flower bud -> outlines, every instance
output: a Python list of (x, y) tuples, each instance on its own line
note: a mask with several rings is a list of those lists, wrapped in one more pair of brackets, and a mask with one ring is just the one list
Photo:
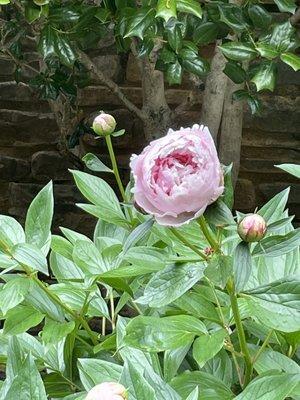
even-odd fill
[(93, 387), (88, 393), (85, 399), (86, 400), (127, 400), (127, 395), (126, 390), (124, 386), (118, 383), (114, 382), (104, 382)]
[(114, 117), (109, 114), (107, 114), (102, 112), (94, 119), (92, 128), (97, 135), (101, 136), (105, 136), (109, 135), (114, 132), (116, 126), (116, 122), (114, 118)]
[(246, 242), (256, 242), (260, 241), (265, 235), (267, 230), (266, 220), (258, 214), (252, 214), (243, 218), (238, 225), (238, 233), (241, 238)]

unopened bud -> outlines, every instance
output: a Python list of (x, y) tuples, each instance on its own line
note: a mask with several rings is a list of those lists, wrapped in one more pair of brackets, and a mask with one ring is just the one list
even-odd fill
[(267, 230), (267, 226), (266, 222), (263, 217), (262, 217), (258, 214), (252, 214), (243, 218), (238, 225), (238, 233), (241, 238), (246, 242), (257, 242), (261, 240), (265, 235)]
[(124, 386), (118, 383), (114, 382), (106, 382), (99, 384), (92, 388), (88, 393), (85, 399), (86, 400), (127, 400), (127, 394), (126, 390)]
[(97, 135), (101, 136), (105, 136), (109, 135), (114, 132), (114, 131), (116, 127), (116, 122), (113, 116), (102, 112), (94, 119), (92, 128)]

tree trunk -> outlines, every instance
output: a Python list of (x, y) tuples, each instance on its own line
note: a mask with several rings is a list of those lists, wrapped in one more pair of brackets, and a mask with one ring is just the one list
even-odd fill
[(215, 53), (211, 63), (211, 71), (206, 80), (204, 93), (203, 94), (203, 98), (201, 114), (201, 118), (200, 120), (202, 124), (207, 125), (216, 144), (217, 142), (218, 133), (221, 121), (224, 100), (227, 82), (227, 77), (223, 72), (226, 62), (224, 57), (218, 47), (218, 41), (215, 48)]
[(145, 56), (141, 62), (142, 74), (143, 105), (142, 111), (147, 117), (143, 119), (144, 127), (144, 132), (147, 142), (165, 135), (171, 124), (172, 118), (172, 112), (168, 105), (165, 97), (164, 78), (162, 71), (155, 70), (155, 63), (151, 61)]
[(232, 177), (233, 185), (235, 186), (237, 180), (240, 164), (240, 158), (242, 137), (243, 117), (243, 109), (244, 101), (233, 101), (232, 96), (233, 92), (243, 88), (243, 85), (237, 85), (229, 79), (227, 79), (227, 84), (225, 97), (222, 116), (221, 131), (219, 146), (219, 156), (222, 163), (227, 165), (233, 162)]

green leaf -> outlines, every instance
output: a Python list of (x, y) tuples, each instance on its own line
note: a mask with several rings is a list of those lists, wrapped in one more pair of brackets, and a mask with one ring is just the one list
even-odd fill
[(249, 247), (248, 243), (240, 242), (235, 249), (233, 257), (234, 257), (233, 268), (234, 277), (235, 285), (235, 289), (237, 293), (244, 289), (251, 275), (252, 269), (252, 261)]
[(222, 288), (226, 288), (225, 287), (229, 278), (232, 274), (232, 257), (224, 255), (220, 255), (216, 254), (210, 261), (207, 267), (204, 272), (205, 276), (212, 282), (216, 285)]
[(33, 200), (30, 205), (27, 212), (25, 224), (26, 241), (37, 246), (38, 248), (42, 249), (49, 239), (53, 215), (54, 200), (53, 197), (53, 187), (52, 182), (49, 182), (37, 195)]
[(186, 293), (174, 302), (175, 305), (181, 309), (196, 317), (211, 320), (217, 322), (219, 321), (219, 317), (213, 304), (209, 301), (204, 298), (201, 294), (194, 291), (191, 291)]
[(274, 1), (278, 7), (280, 11), (284, 13), (284, 12), (288, 12), (293, 14), (294, 13), (296, 9), (296, 5), (294, 0), (274, 0)]
[(45, 60), (46, 59), (56, 55), (54, 46), (56, 34), (56, 32), (50, 25), (46, 25), (42, 30), (40, 36), (38, 47), (39, 52), (41, 53)]
[(167, 23), (169, 19), (173, 17), (176, 18), (177, 15), (176, 10), (176, 0), (158, 0), (157, 6), (156, 17), (160, 17), (164, 19)]
[(71, 261), (73, 261), (72, 252), (73, 254), (73, 246), (68, 240), (61, 236), (56, 235), (52, 235), (51, 240), (51, 250), (56, 253), (61, 255)]
[[(188, 371), (174, 378), (171, 383), (172, 387), (181, 395), (183, 399), (186, 399), (193, 389), (199, 386), (200, 390), (200, 399), (211, 400), (230, 400), (234, 398), (234, 396), (230, 389), (226, 386), (223, 382), (212, 375), (201, 371)], [(250, 399), (254, 400), (254, 398)]]
[(259, 356), (254, 364), (254, 367), (258, 374), (262, 374), (272, 370), (284, 371), (284, 372), (292, 374), (300, 373), (300, 366), (294, 361), (290, 358), (278, 352), (271, 349), (266, 348)]
[(31, 23), (38, 19), (41, 15), (41, 8), (32, 4), (28, 4), (28, 2), (25, 6), (25, 17), (28, 22)]
[(44, 376), (44, 383), (47, 395), (52, 399), (53, 398), (60, 398), (69, 399), (69, 394), (73, 392), (72, 391), (70, 387), (70, 383), (67, 378), (64, 378), (60, 373), (52, 372)]
[(195, 0), (177, 0), (176, 2), (177, 10), (181, 12), (183, 12), (194, 15), (199, 18), (202, 18), (202, 12), (201, 5)]
[(97, 156), (91, 153), (87, 153), (82, 159), (82, 160), (89, 169), (96, 172), (106, 172), (113, 173), (113, 171), (101, 162)]
[(232, 213), (228, 206), (220, 199), (218, 199), (218, 200), (209, 206), (206, 210), (204, 215), (208, 222), (213, 225), (218, 226), (222, 226), (231, 225), (235, 224), (234, 217), (233, 219)]
[(283, 213), (287, 202), (290, 190), (288, 187), (287, 189), (285, 189), (281, 192), (277, 194), (270, 200), (259, 210), (258, 209), (258, 214), (262, 216), (266, 221), (269, 224), (278, 220), (279, 219), (284, 217)]
[(164, 376), (165, 380), (169, 382), (176, 374), (178, 370), (189, 350), (191, 346), (192, 342), (191, 340), (191, 342), (184, 346), (174, 349), (165, 351), (164, 354)]
[(300, 68), (300, 57), (297, 55), (290, 53), (284, 53), (280, 55), (281, 60), (285, 63), (292, 67), (294, 71), (298, 71)]
[(277, 257), (292, 251), (300, 245), (300, 228), (297, 229), (290, 232), (285, 235), (278, 235), (270, 236), (266, 237), (256, 244), (252, 252), (253, 257), (254, 256)]
[(295, 32), (295, 29), (291, 24), (289, 20), (286, 20), (288, 21), (278, 24), (274, 25), (273, 31), (272, 31), (271, 35), (267, 36), (266, 40), (271, 46), (275, 46), (278, 51), (283, 52), (287, 51), (292, 48), (294, 47), (294, 43), (293, 36)]
[(185, 48), (180, 51), (179, 57), (180, 56), (182, 66), (189, 72), (201, 77), (205, 75), (209, 72), (209, 66), (208, 62), (204, 59), (198, 56), (198, 54), (188, 48)]
[(34, 245), (26, 243), (21, 243), (16, 245), (12, 248), (11, 253), (12, 257), (22, 266), (26, 266), (33, 270), (41, 272), (48, 276), (48, 270), (47, 259), (38, 247)]
[(224, 192), (222, 196), (222, 199), (226, 206), (231, 210), (232, 210), (234, 203), (234, 190), (232, 180), (232, 169), (233, 165), (232, 163), (228, 165), (223, 165), (224, 185)]
[(25, 277), (20, 276), (9, 281), (1, 288), (0, 295), (0, 307), (4, 315), (8, 312), (7, 311), (13, 308), (19, 304), (24, 300), (25, 296), (28, 292), (30, 287), (30, 280)]
[(93, 210), (97, 213), (98, 218), (100, 218), (108, 222), (112, 222), (118, 224), (124, 225), (128, 225), (116, 195), (110, 186), (102, 179), (98, 177), (79, 171), (71, 171), (74, 177), (76, 184), (78, 188), (85, 197), (92, 203), (96, 206), (96, 211), (95, 208), (88, 205), (80, 206), (89, 212)]
[(299, 276), (291, 276), (275, 281), (268, 285), (264, 285), (248, 291), (247, 290), (245, 299), (251, 315), (259, 320), (265, 325), (273, 329), (279, 330), (283, 332), (293, 332), (298, 330), (300, 325), (300, 315), (299, 311), (300, 305), (300, 293)]
[(152, 226), (153, 226), (154, 220), (151, 218), (139, 225), (129, 234), (124, 243), (123, 250), (123, 255), (125, 255), (129, 249), (139, 242), (141, 240), (149, 233)]
[(231, 387), (233, 380), (233, 368), (231, 359), (226, 351), (227, 350), (222, 349), (218, 354), (211, 359), (207, 361), (203, 369), (204, 372), (209, 373), (222, 381), (229, 387)]
[(21, 369), (18, 374), (13, 380), (8, 391), (5, 396), (5, 400), (14, 400), (18, 399), (27, 400), (47, 400), (47, 398), (43, 382), (31, 354), (28, 354), (23, 364)]
[(19, 305), (14, 308), (8, 311), (6, 315), (6, 319), (4, 323), (4, 334), (11, 335), (16, 335), (25, 332), (29, 329), (39, 324), (43, 319), (44, 315), (30, 306)]
[(182, 30), (181, 23), (180, 23), (176, 20), (173, 19), (166, 24), (165, 25), (165, 31), (167, 35), (167, 39), (169, 45), (177, 54), (179, 51), (182, 47)]
[(194, 41), (198, 46), (202, 46), (208, 44), (212, 42), (217, 38), (218, 32), (218, 25), (212, 22), (206, 22), (196, 27), (194, 31), (193, 36)]
[(186, 400), (198, 400), (199, 392), (199, 390), (198, 385), (190, 394), (187, 398)]
[(299, 382), (300, 378), (300, 374), (290, 374), (274, 372), (270, 373), (263, 376), (259, 376), (250, 383), (243, 392), (238, 395), (235, 399), (238, 400), (284, 400), (293, 390)]
[(180, 84), (182, 80), (182, 67), (178, 60), (173, 64), (169, 64), (166, 71), (166, 77), (169, 84)]
[(233, 61), (228, 61), (223, 71), (234, 83), (239, 84), (244, 82), (247, 78), (246, 72), (245, 71), (240, 65)]
[(267, 43), (257, 43), (255, 47), (259, 54), (263, 57), (271, 60), (277, 57), (279, 54), (278, 50), (273, 46)]
[(205, 325), (199, 320), (191, 316), (183, 315), (179, 315), (177, 316), (171, 316), (162, 318), (141, 316), (136, 317), (130, 321), (126, 328), (125, 344), (151, 352), (159, 352), (184, 346), (191, 342), (196, 335), (201, 335), (207, 332)]
[(143, 40), (144, 31), (154, 22), (155, 15), (156, 13), (155, 9), (151, 8), (142, 8), (137, 10), (134, 14), (129, 20), (124, 37), (124, 38), (136, 36)]
[(92, 242), (88, 242), (83, 240), (79, 240), (74, 244), (73, 255), (73, 259), (76, 264), (86, 273), (84, 274), (99, 275), (106, 271), (106, 266), (100, 252), (97, 248)]
[(251, 82), (255, 83), (258, 92), (259, 91), (267, 89), (271, 91), (273, 91), (275, 87), (277, 70), (275, 64), (271, 62), (267, 63), (262, 63), (254, 77), (251, 80)]
[(0, 0), (0, 4), (3, 5), (9, 4), (10, 2), (10, 0)]
[(42, 333), (42, 339), (45, 344), (51, 344), (56, 343), (63, 339), (70, 333), (74, 330), (75, 326), (75, 322), (74, 321), (64, 322), (60, 322), (54, 321), (50, 319), (46, 319), (44, 327)]
[(241, 42), (227, 42), (219, 46), (219, 47), (224, 55), (228, 58), (237, 61), (249, 61), (253, 59), (257, 56), (257, 52), (256, 51), (250, 44)]
[(272, 17), (270, 13), (269, 13), (261, 6), (257, 4), (251, 4), (248, 8), (248, 12), (249, 16), (255, 27), (265, 30), (270, 25), (272, 21)]
[(25, 242), (25, 235), (22, 227), (15, 219), (9, 216), (0, 215), (0, 250), (7, 252), (16, 244)]
[(248, 25), (244, 17), (242, 8), (236, 5), (232, 4), (226, 4), (222, 3), (224, 4), (218, 6), (218, 7), (220, 14), (220, 21), (221, 21), (237, 32), (241, 32), (247, 29)]
[(298, 178), (300, 179), (300, 165), (292, 164), (282, 164), (278, 165), (275, 165), (275, 167), (279, 168)]
[(70, 44), (69, 40), (67, 39), (65, 34), (56, 33), (54, 41), (54, 49), (56, 54), (59, 58), (62, 64), (66, 65), (68, 67), (72, 67), (74, 63), (76, 60), (76, 55)]
[(137, 303), (147, 305), (150, 307), (162, 307), (169, 304), (181, 296), (198, 282), (204, 276), (205, 263), (188, 263), (186, 264), (176, 264), (168, 266), (165, 269), (154, 274), (146, 286), (144, 291), (144, 295), (136, 300)]
[(122, 366), (107, 361), (96, 359), (78, 359), (78, 366), (80, 377), (81, 382), (86, 390), (88, 391), (98, 384), (105, 382), (115, 382), (119, 381), (122, 371)]
[(226, 331), (223, 329), (219, 329), (219, 330), (206, 335), (201, 336), (194, 341), (193, 350), (193, 356), (201, 369), (204, 366), (206, 362), (212, 358), (223, 348), (224, 340), (227, 335)]
[(128, 360), (127, 360), (125, 364), (120, 378), (120, 382), (127, 390), (131, 400), (156, 400), (155, 391), (143, 376), (141, 372), (137, 369), (135, 365)]

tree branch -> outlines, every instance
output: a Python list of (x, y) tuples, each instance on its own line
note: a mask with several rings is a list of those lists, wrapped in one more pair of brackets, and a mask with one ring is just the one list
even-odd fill
[(291, 25), (295, 26), (296, 25), (300, 22), (300, 7), (299, 7), (294, 14), (290, 17), (290, 21)]
[(102, 84), (106, 86), (109, 90), (117, 96), (121, 102), (125, 105), (127, 109), (135, 114), (139, 118), (143, 121), (147, 118), (146, 114), (140, 109), (131, 102), (124, 94), (116, 83), (109, 78), (105, 76), (102, 72), (84, 52), (79, 51), (79, 58), (83, 65), (97, 77)]

